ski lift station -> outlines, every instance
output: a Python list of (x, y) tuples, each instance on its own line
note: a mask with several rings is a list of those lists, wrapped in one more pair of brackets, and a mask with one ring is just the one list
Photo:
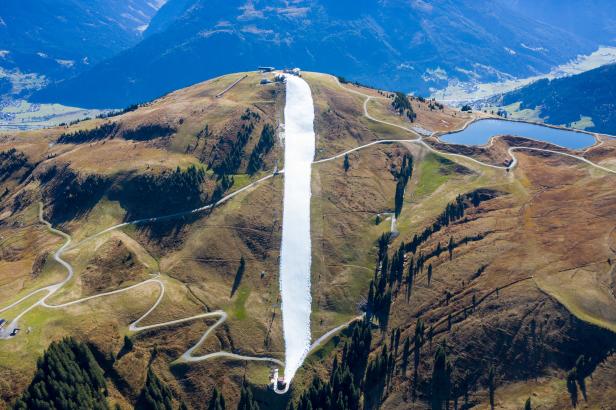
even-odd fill
[(286, 69), (285, 68), (284, 73), (294, 75), (300, 77), (301, 77), (301, 70), (298, 68), (294, 68), (292, 69)]

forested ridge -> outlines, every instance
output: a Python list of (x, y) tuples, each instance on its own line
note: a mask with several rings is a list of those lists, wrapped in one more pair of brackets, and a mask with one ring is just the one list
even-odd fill
[[(120, 131), (120, 124), (112, 122), (108, 122), (91, 129), (79, 130), (69, 133), (63, 133), (58, 137), (57, 142), (67, 144), (78, 144), (97, 141), (115, 137)], [(147, 141), (156, 138), (169, 136), (176, 132), (175, 128), (164, 124), (145, 124), (135, 128), (123, 130), (121, 134), (124, 139), (138, 141)]]
[(514, 103), (521, 102), (520, 109), (538, 109), (542, 118), (548, 123), (558, 125), (567, 125), (580, 120), (582, 116), (590, 117), (594, 125), (587, 130), (616, 135), (616, 64), (612, 64), (576, 75), (567, 77), (549, 80), (541, 80), (504, 95), (502, 104), (506, 106)]

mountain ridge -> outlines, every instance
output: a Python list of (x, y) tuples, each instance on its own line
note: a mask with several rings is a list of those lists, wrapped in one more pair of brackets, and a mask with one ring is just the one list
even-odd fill
[[(155, 17), (142, 42), (76, 77), (53, 85), (33, 96), (36, 102), (59, 101), (68, 105), (87, 107), (122, 107), (132, 103), (145, 101), (169, 91), (229, 72), (251, 70), (262, 64), (283, 67), (300, 66), (308, 70), (334, 73), (359, 82), (426, 94), (430, 88), (446, 85), (450, 80), (474, 78), (499, 79), (530, 75), (548, 71), (555, 65), (594, 48), (593, 42), (514, 11), (505, 12), (493, 5), (466, 1), (457, 2), (446, 0), (433, 4), (417, 1), (392, 0), (376, 4), (371, 2), (336, 2), (328, 0), (300, 0), (289, 5), (281, 0), (265, 1), (171, 0), (162, 8), (159, 17)], [(550, 49), (549, 54), (537, 50)]]
[(134, 45), (142, 38), (141, 32), (161, 5), (162, 1), (138, 0), (96, 0), (92, 1), (76, 0), (42, 0), (28, 1), (8, 0), (3, 3), (0, 16), (0, 67), (23, 74), (33, 73), (53, 81), (68, 78), (114, 55), (119, 51)]

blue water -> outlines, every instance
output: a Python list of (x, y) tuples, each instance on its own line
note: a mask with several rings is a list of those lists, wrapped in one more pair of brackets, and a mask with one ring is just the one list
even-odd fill
[(588, 134), (578, 132), (552, 128), (540, 125), (527, 123), (493, 119), (487, 119), (474, 122), (461, 132), (447, 134), (440, 137), (440, 141), (451, 143), (469, 145), (482, 145), (487, 143), (492, 136), (501, 135), (506, 135), (530, 138), (535, 140), (547, 142), (575, 150), (584, 148), (593, 145), (595, 141), (594, 137)]

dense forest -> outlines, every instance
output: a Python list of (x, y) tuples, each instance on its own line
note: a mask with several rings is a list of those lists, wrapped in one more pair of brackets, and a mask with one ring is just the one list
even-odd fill
[(316, 376), (308, 388), (301, 396), (296, 406), (290, 403), (287, 410), (315, 410), (319, 409), (344, 410), (359, 409), (361, 397), (362, 388), (373, 382), (365, 376), (366, 366), (368, 362), (372, 337), (371, 323), (367, 320), (352, 325), (350, 341), (344, 345), (340, 360), (335, 356), (329, 379), (324, 381)]
[(37, 369), (31, 384), (14, 405), (16, 410), (39, 409), (49, 409), (78, 410), (82, 409), (103, 410), (108, 409), (106, 397), (107, 393), (107, 387), (102, 370), (96, 362), (91, 352), (87, 346), (69, 337), (61, 341), (52, 343), (37, 363)]
[(174, 410), (173, 399), (173, 395), (169, 387), (160, 380), (151, 369), (148, 369), (146, 381), (138, 400), (136, 407), (139, 410)]

